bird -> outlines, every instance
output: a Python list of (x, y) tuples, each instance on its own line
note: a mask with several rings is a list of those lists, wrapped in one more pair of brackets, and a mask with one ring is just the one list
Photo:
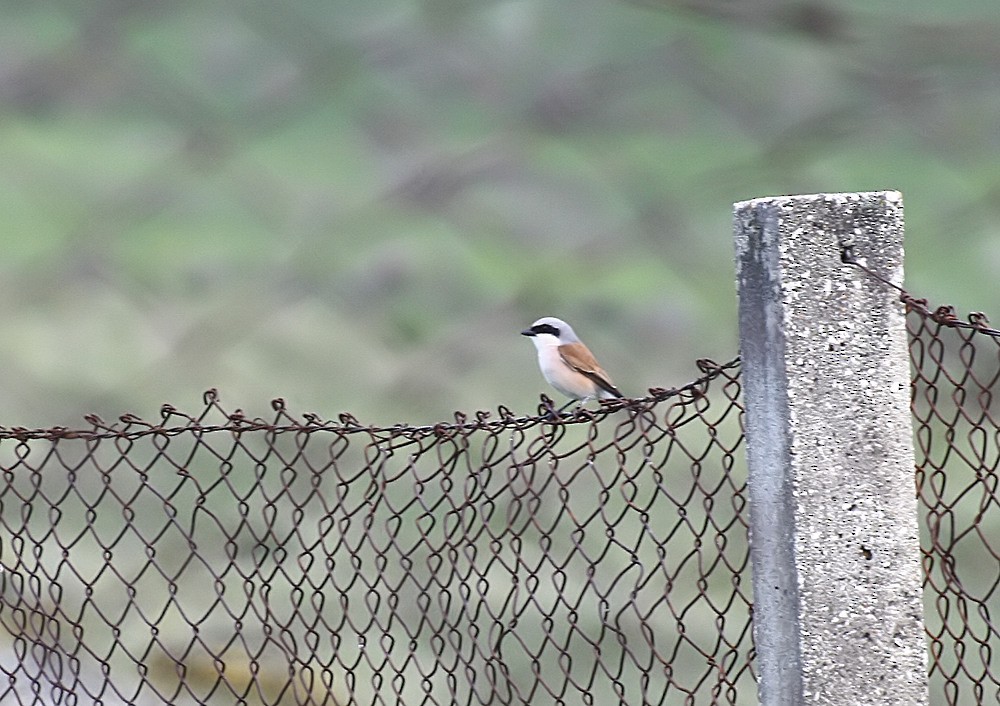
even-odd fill
[(544, 377), (557, 391), (584, 404), (589, 400), (611, 399), (624, 397), (595, 359), (593, 355), (578, 337), (570, 325), (556, 317), (542, 317), (520, 333), (530, 338), (537, 349), (539, 366)]

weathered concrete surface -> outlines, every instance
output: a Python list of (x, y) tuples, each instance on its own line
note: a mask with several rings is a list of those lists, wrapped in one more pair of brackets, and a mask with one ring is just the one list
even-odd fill
[(845, 706), (927, 704), (926, 651), (922, 619), (920, 558), (918, 542), (904, 309), (895, 291), (841, 259), (843, 247), (851, 246), (855, 258), (886, 279), (902, 285), (903, 233), (901, 194), (890, 192), (815, 195), (758, 199), (736, 204), (734, 217), (742, 361), (745, 389), (754, 599), (754, 633), (760, 669), (760, 700), (763, 705), (834, 704)]

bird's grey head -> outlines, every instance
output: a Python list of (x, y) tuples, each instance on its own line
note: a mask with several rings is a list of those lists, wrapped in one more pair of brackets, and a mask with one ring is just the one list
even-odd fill
[(533, 337), (538, 341), (541, 337), (552, 336), (557, 339), (559, 344), (575, 342), (579, 340), (572, 328), (565, 322), (560, 319), (553, 317), (542, 317), (536, 321), (527, 329), (520, 333), (525, 336)]

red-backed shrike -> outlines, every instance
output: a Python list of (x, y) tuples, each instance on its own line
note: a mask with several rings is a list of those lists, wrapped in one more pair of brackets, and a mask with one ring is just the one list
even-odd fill
[(537, 350), (540, 369), (546, 380), (557, 390), (568, 397), (585, 402), (592, 399), (623, 398), (622, 393), (616, 388), (607, 374), (599, 365), (591, 352), (579, 339), (571, 327), (562, 320), (552, 317), (542, 317), (520, 334), (530, 337)]

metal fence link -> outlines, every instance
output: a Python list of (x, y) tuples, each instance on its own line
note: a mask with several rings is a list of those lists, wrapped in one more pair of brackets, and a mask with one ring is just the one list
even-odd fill
[(89, 430), (0, 429), (0, 562), (3, 567), (0, 602), (0, 702), (27, 704), (607, 704), (754, 703), (743, 463), (737, 456), (742, 437), (738, 365), (701, 362), (703, 377), (679, 390), (656, 390), (643, 400), (559, 414), (544, 397), (537, 416), (515, 417), (507, 410), (425, 427), (369, 428), (346, 414), (334, 422), (291, 415), (279, 399), (267, 420), (226, 412), (213, 392), (196, 418), (166, 406), (155, 423), (127, 415), (112, 425), (91, 417)]

